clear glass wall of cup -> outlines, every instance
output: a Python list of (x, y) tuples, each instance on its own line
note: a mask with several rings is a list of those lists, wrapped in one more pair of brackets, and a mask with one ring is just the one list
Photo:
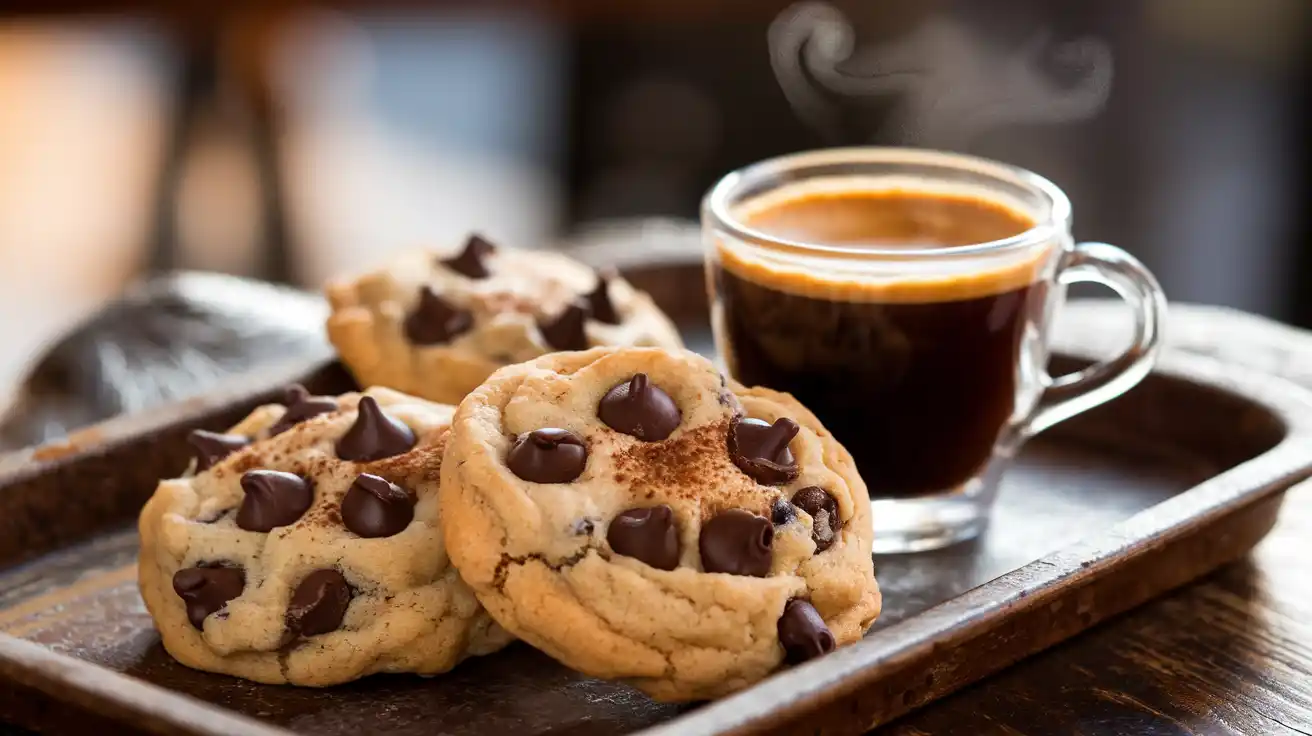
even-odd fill
[[(799, 153), (755, 164), (725, 176), (703, 199), (702, 222), (713, 325), (720, 355), (735, 380), (791, 392), (812, 410), (851, 452), (872, 497), (876, 552), (926, 551), (975, 537), (985, 528), (1001, 475), (1025, 440), (1048, 427), (1126, 392), (1148, 374), (1157, 353), (1167, 303), (1154, 277), (1132, 256), (1109, 244), (1072, 242), (1072, 207), (1064, 192), (1044, 178), (1013, 166), (969, 156), (913, 149), (849, 148)], [(798, 231), (778, 232), (756, 222), (755, 215), (790, 199), (854, 191), (965, 198), (993, 203), (1023, 216), (1024, 229), (1001, 239), (935, 248), (916, 243), (814, 242)], [(1125, 300), (1136, 318), (1132, 342), (1121, 355), (1070, 375), (1048, 375), (1049, 327), (1065, 299), (1067, 284), (1092, 281), (1110, 287)]]

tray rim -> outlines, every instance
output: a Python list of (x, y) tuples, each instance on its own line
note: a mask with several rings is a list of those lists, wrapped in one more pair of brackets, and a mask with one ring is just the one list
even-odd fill
[[(833, 653), (774, 674), (751, 687), (641, 731), (633, 736), (723, 736), (729, 734), (760, 733), (867, 685), (939, 647), (996, 625), (1023, 601), (1029, 605), (1043, 602), (1044, 592), (1054, 590), (1057, 583), (1095, 578), (1109, 571), (1136, 550), (1163, 545), (1213, 521), (1312, 478), (1312, 391), (1284, 378), (1206, 356), (1183, 353), (1162, 354), (1152, 373), (1223, 391), (1263, 407), (1284, 422), (1287, 433), (1275, 447), (1101, 531), (1052, 552)], [(1095, 359), (1095, 350), (1064, 345), (1058, 354)]]
[(119, 415), (73, 431), (64, 438), (26, 447), (0, 452), (0, 488), (43, 474), (81, 457), (106, 453), (121, 443), (213, 409), (266, 394), (272, 396), (283, 386), (300, 380), (316, 369), (337, 361), (332, 355), (317, 355), (283, 361), (251, 371), (235, 374), (216, 381), (210, 389), (198, 395), (152, 408), (141, 412)]
[[(695, 736), (761, 732), (851, 693), (942, 645), (999, 623), (1022, 599), (1033, 604), (1057, 583), (1096, 578), (1135, 551), (1183, 536), (1190, 530), (1281, 492), (1312, 476), (1312, 391), (1278, 376), (1210, 357), (1180, 352), (1162, 355), (1151, 373), (1225, 393), (1261, 407), (1284, 423), (1286, 434), (1274, 447), (1092, 536), (1068, 545), (826, 656), (777, 673), (744, 690), (635, 733), (642, 736)], [(0, 678), (37, 689), (52, 698), (78, 702), (112, 718), (130, 713), (146, 720), (141, 725), (167, 733), (281, 735), (296, 733), (168, 688), (0, 632)], [(80, 456), (108, 452), (115, 444), (228, 401), (248, 399), (324, 366), (321, 356), (313, 361), (300, 360), (221, 383), (207, 394), (144, 413), (113, 418), (78, 432), (66, 443), (70, 449), (49, 459), (39, 459), (47, 444), (0, 455), (0, 486), (45, 472)], [(1053, 353), (1081, 359), (1095, 358), (1094, 350), (1064, 345)], [(87, 437), (95, 443), (81, 448), (76, 437)]]

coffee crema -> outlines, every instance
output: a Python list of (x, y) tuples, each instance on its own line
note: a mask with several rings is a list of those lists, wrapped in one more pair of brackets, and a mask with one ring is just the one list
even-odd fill
[[(896, 257), (869, 270), (855, 256), (807, 256), (792, 249), (719, 242), (713, 267), (723, 350), (732, 374), (743, 383), (788, 391), (810, 408), (850, 451), (873, 496), (912, 496), (954, 489), (981, 471), (1015, 409), (1017, 372), (1026, 324), (1040, 321), (1048, 291), (1043, 276), (1054, 248), (1042, 246), (926, 267), (923, 260), (901, 272)], [(811, 245), (880, 248), (951, 249), (1013, 237), (1034, 227), (1033, 218), (998, 201), (959, 194), (891, 189), (810, 192), (789, 197), (768, 195), (740, 206), (736, 214), (747, 227), (772, 238)]]

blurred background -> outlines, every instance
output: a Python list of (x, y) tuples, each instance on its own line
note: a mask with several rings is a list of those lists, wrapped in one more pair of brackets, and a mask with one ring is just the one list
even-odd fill
[(375, 263), (396, 249), (455, 241), (474, 228), (517, 247), (551, 247), (599, 226), (657, 222), (686, 244), (701, 194), (723, 171), (793, 150), (845, 144), (900, 144), (959, 150), (1006, 160), (1045, 174), (1067, 190), (1076, 205), (1076, 237), (1116, 242), (1149, 263), (1173, 299), (1231, 306), (1312, 326), (1312, 231), (1308, 97), (1312, 84), (1312, 4), (1306, 0), (968, 1), (582, 0), (578, 2), (218, 3), (112, 0), (0, 0), (0, 340), (0, 398), (7, 394), (45, 346), (145, 274), (176, 268), (210, 270), (315, 288), (331, 275)]

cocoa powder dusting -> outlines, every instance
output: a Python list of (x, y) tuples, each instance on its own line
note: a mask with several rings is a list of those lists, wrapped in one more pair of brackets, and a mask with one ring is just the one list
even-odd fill
[(615, 456), (616, 480), (626, 477), (635, 496), (648, 499), (685, 500), (699, 501), (704, 515), (713, 514), (724, 508), (742, 508), (757, 512), (767, 508), (774, 492), (758, 485), (739, 471), (728, 456), (727, 447), (728, 419), (695, 428), (669, 440), (636, 444)]
[(368, 472), (404, 486), (408, 479), (413, 480), (415, 475), (421, 481), (435, 481), (440, 478), (441, 460), (446, 445), (449, 428), (442, 427), (434, 431), (420, 436), (415, 447), (408, 452), (369, 463), (361, 464), (368, 468)]
[(230, 462), (227, 467), (239, 474), (255, 469), (259, 466), (259, 459), (255, 453), (244, 452), (239, 452)]

